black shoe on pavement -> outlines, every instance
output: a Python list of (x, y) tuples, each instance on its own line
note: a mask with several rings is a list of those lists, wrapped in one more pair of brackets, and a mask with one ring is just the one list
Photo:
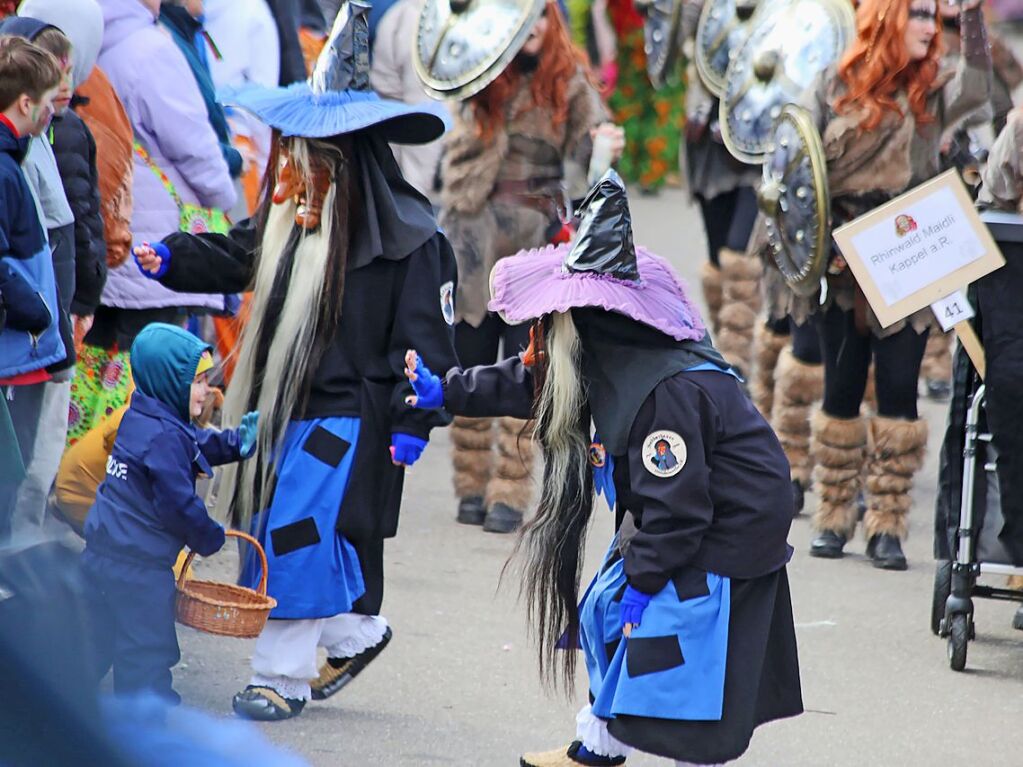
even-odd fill
[(232, 706), (235, 713), (242, 718), (259, 721), (279, 721), (296, 717), (301, 713), (305, 705), (306, 700), (286, 698), (272, 688), (268, 687), (250, 685), (233, 697)]
[(804, 508), (805, 500), (805, 491), (801, 484), (798, 480), (792, 480), (791, 483), (793, 503), (794, 505), (794, 517), (800, 516)]
[(1023, 606), (1020, 606), (1016, 612), (1013, 619), (1012, 624), (1013, 628), (1019, 630), (1023, 630)]
[(832, 559), (842, 558), (844, 555), (844, 547), (847, 541), (845, 535), (834, 531), (826, 530), (820, 533), (817, 537), (812, 540), (809, 554), (814, 557)]
[(328, 658), (325, 664), (321, 667), (319, 677), (310, 683), (312, 700), (325, 700), (340, 691), (360, 673), (380, 654), (392, 638), (392, 629), (388, 627), (380, 641), (376, 644), (349, 658)]
[(510, 533), (515, 531), (522, 525), (523, 513), (503, 503), (497, 502), (492, 504), (486, 515), (483, 525), (483, 531), (498, 533)]
[(457, 515), (457, 522), (461, 524), (472, 525), (482, 525), (486, 516), (486, 509), (483, 498), (479, 496), (468, 496), (459, 500)]
[(907, 560), (902, 550), (900, 540), (895, 536), (887, 534), (877, 534), (868, 541), (866, 552), (871, 559), (874, 567), (881, 569), (903, 571), (908, 568)]

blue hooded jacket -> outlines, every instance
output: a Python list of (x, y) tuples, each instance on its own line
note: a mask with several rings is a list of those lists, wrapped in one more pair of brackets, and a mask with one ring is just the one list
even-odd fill
[(195, 492), (195, 481), (200, 473), (212, 476), (212, 466), (233, 462), (241, 459), (239, 430), (218, 431), (193, 427), (189, 417), (190, 390), (200, 358), (210, 347), (186, 331), (168, 324), (154, 323), (147, 326), (136, 339), (131, 350), (131, 365), (137, 388), (122, 421), (107, 467), (107, 475), (86, 521), (85, 535), (89, 552), (113, 559), (170, 569), (184, 544), (203, 556), (219, 551), (225, 540), (224, 528), (209, 518), (205, 505)]
[[(10, 297), (36, 294), (44, 303), (51, 319), (47, 327), (36, 333), (14, 327), (10, 319), (0, 331), (0, 378), (10, 378), (47, 367), (66, 358), (66, 351), (60, 336), (57, 320), (59, 314), (54, 270), (49, 247), (32, 198), (31, 192), (20, 165), (27, 151), (28, 139), (16, 137), (7, 125), (0, 123), (0, 283), (0, 289)], [(19, 308), (27, 311), (28, 307), (6, 307), (10, 317)], [(5, 302), (0, 296), (0, 306)]]

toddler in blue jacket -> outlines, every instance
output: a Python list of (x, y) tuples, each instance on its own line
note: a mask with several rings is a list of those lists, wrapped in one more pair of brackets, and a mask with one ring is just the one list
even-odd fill
[(131, 693), (147, 689), (176, 704), (180, 699), (173, 689), (171, 669), (181, 658), (175, 630), (175, 584), (171, 568), (184, 544), (204, 557), (218, 551), (225, 542), (225, 530), (209, 517), (205, 506), (194, 490), (198, 474), (212, 475), (212, 467), (246, 458), (254, 452), (258, 414), (249, 412), (238, 429), (213, 430), (196, 428), (190, 421), (200, 413), (208, 392), (207, 375), (212, 366), (211, 347), (179, 327), (154, 322), (137, 336), (130, 353), (136, 390), (121, 423), (103, 481), (85, 525), (86, 548), (81, 562), (97, 596), (95, 629), (100, 677), (113, 667), (115, 693)]

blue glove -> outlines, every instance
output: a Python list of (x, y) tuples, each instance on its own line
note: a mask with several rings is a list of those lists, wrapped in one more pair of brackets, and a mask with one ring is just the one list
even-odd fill
[(427, 440), (412, 435), (396, 432), (392, 434), (392, 444), (390, 449), (393, 463), (410, 467), (419, 459), (427, 444)]
[(169, 268), (171, 259), (171, 253), (166, 245), (162, 242), (150, 243), (149, 246), (161, 260), (161, 265), (157, 272), (153, 273), (143, 269), (139, 261), (138, 256), (133, 253), (133, 257), (140, 272), (146, 277), (150, 279), (157, 280), (166, 274)]
[(243, 416), (239, 430), (240, 446), (241, 456), (244, 460), (250, 457), (255, 453), (258, 431), (259, 411), (252, 411)]
[(629, 624), (640, 626), (642, 615), (651, 600), (653, 596), (637, 590), (630, 585), (627, 585), (621, 601), (621, 621), (623, 629)]
[(405, 402), (413, 407), (424, 409), (437, 409), (443, 407), (443, 391), (441, 379), (424, 365), (421, 358), (416, 353), (415, 358), (415, 367), (412, 371), (416, 379), (409, 378), (416, 395), (416, 401), (414, 405), (408, 397)]

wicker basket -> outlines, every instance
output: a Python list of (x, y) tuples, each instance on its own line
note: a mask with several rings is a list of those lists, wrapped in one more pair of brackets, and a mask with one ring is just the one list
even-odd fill
[(262, 576), (257, 591), (237, 585), (190, 579), (186, 579), (186, 573), (196, 552), (189, 553), (177, 584), (176, 616), (178, 622), (207, 633), (240, 638), (255, 638), (260, 634), (272, 609), (277, 605), (276, 600), (266, 595), (268, 565), (264, 551), (256, 539), (239, 531), (227, 530), (226, 535), (243, 539), (254, 547), (259, 556), (262, 568)]

